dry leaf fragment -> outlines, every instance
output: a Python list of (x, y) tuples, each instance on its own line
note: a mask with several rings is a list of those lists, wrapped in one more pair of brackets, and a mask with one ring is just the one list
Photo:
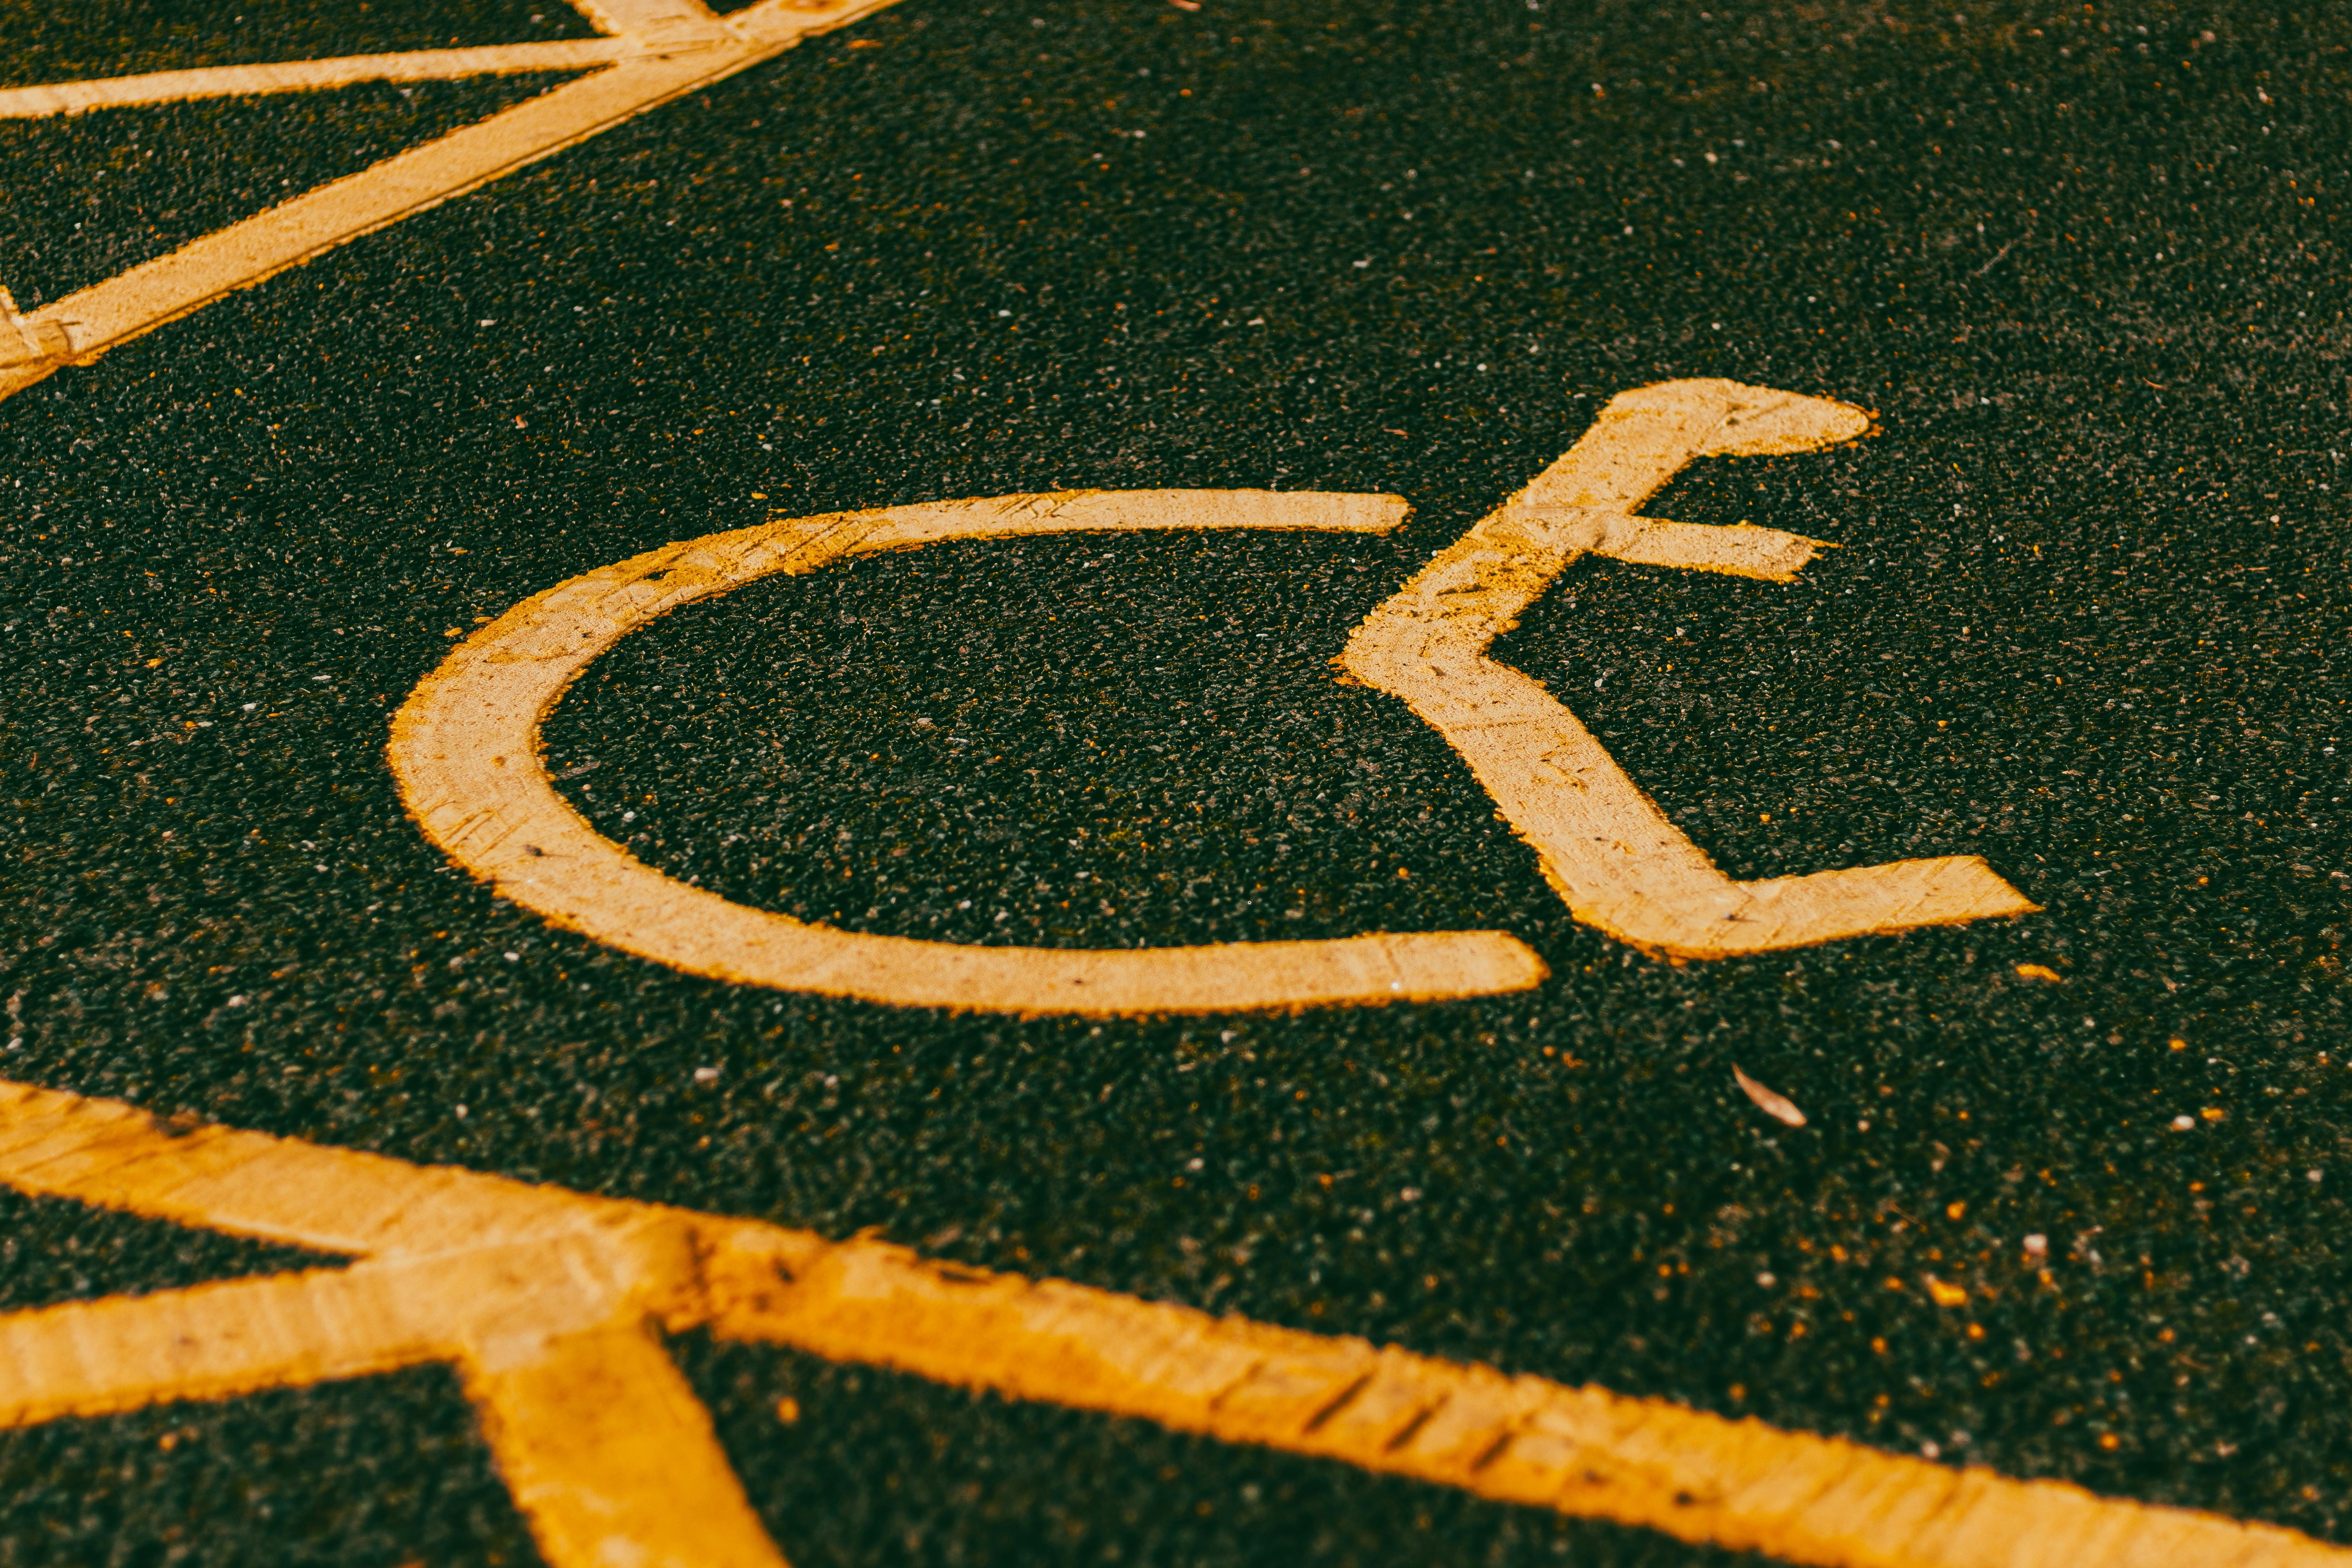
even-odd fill
[(1733, 1068), (1735, 1079), (1739, 1087), (1755, 1104), (1768, 1114), (1791, 1127), (1801, 1127), (1806, 1124), (1806, 1116), (1792, 1101), (1752, 1079), (1734, 1064)]
[(1964, 1305), (1968, 1300), (1968, 1292), (1964, 1288), (1942, 1282), (1932, 1275), (1923, 1276), (1923, 1281), (1932, 1300), (1940, 1307), (1949, 1308)]
[(2014, 972), (2020, 978), (2063, 984), (2063, 977), (2052, 968), (2037, 963), (2019, 963), (2014, 966)]

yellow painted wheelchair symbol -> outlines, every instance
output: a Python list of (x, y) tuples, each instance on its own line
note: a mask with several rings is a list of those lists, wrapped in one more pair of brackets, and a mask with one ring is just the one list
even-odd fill
[[(741, 905), (666, 876), (599, 833), (557, 793), (541, 760), (538, 728), (572, 680), (623, 637), (664, 613), (772, 574), (812, 572), (845, 555), (947, 541), (1096, 531), (1228, 528), (1381, 532), (1402, 522), (1408, 507), (1396, 496), (1182, 490), (1021, 495), (800, 518), (675, 543), (572, 578), (523, 602), (467, 640), (415, 691), (396, 717), (388, 757), (407, 805), (436, 846), (509, 900), (595, 939), (698, 975), (900, 1005), (1097, 1014), (1226, 1010), (1469, 996), (1528, 989), (1546, 977), (1542, 962), (1516, 937), (1473, 931), (1133, 950), (981, 947), (843, 931)], [(1709, 959), (2035, 910), (1979, 857), (1907, 860), (1743, 884), (1720, 873), (1540, 682), (1486, 658), (1486, 649), (1580, 554), (1789, 582), (1820, 549), (1818, 542), (1769, 529), (1687, 525), (1638, 516), (1639, 505), (1694, 458), (1812, 451), (1860, 437), (1869, 417), (1849, 405), (1717, 380), (1684, 380), (1620, 394), (1570, 452), (1435, 559), (1356, 628), (1339, 661), (1356, 678), (1404, 701), (1462, 753), (1578, 919), (1638, 948), (1675, 959)]]

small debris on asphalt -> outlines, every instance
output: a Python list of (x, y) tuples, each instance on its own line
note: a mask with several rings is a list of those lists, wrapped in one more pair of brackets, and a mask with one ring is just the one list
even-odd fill
[(1755, 1104), (1768, 1114), (1791, 1127), (1801, 1127), (1806, 1124), (1806, 1116), (1791, 1100), (1752, 1079), (1734, 1063), (1733, 1073), (1738, 1085)]

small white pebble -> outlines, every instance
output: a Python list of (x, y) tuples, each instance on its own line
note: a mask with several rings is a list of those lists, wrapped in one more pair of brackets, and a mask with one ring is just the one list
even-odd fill
[(507, 962), (518, 962), (520, 958), (519, 952), (506, 952), (503, 955)]
[(227, 1005), (231, 1007), (242, 1007), (247, 1005), (247, 998), (243, 995), (234, 995), (227, 999)]
[(1759, 1274), (1756, 1278), (1757, 1282), (1759, 1287), (1769, 1289), (1777, 1285), (1777, 1277), (1769, 1270)]
[(717, 1081), (721, 1074), (717, 1067), (703, 1066), (694, 1069), (693, 1078), (696, 1082), (707, 1084)]
[(2182, 1131), (2193, 1130), (2196, 1121), (2190, 1117), (2185, 1114), (2176, 1116), (2172, 1121), (2171, 1125), (2174, 1130)]
[(454, 1106), (454, 1115), (461, 1121), (468, 1116), (468, 1107), (461, 1103)]
[(1402, 1201), (1411, 1203), (1418, 1201), (1423, 1195), (1422, 1190), (1414, 1187), (1402, 1188), (1399, 1194)]
[(2315, 1168), (2306, 1172), (2306, 1179), (2313, 1184), (2320, 1183), (2323, 1179), (2323, 1172), (2319, 1169)]
[(2048, 1244), (2046, 1235), (2037, 1233), (2027, 1235), (2023, 1239), (2024, 1249), (2030, 1256), (2040, 1258), (2046, 1255)]

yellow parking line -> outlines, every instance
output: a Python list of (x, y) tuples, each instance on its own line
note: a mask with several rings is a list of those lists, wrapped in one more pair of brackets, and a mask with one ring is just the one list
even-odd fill
[[(717, 1438), (709, 1414), (668, 1355), (654, 1326), (641, 1321), (615, 1321), (546, 1342), (509, 1366), (468, 1363), (464, 1384), (481, 1415), (486, 1441), (550, 1568), (627, 1563), (633, 1568), (784, 1568), (784, 1561), (745, 1495)], [(649, 1515), (645, 1551), (611, 1551), (616, 1534), (634, 1524), (640, 1507)]]
[(174, 70), (110, 79), (0, 89), (0, 119), (30, 119), (79, 114), (100, 109), (134, 107), (215, 97), (262, 95), (339, 88), (371, 81), (413, 81), (530, 72), (578, 70), (611, 64), (640, 49), (626, 38), (600, 37)]
[(838, 27), (888, 5), (893, 0), (844, 0), (813, 8), (793, 0), (766, 0), (722, 19), (689, 0), (597, 0), (582, 7), (600, 21), (624, 28), (626, 49), (616, 64), (303, 195), (37, 310), (25, 320), (37, 338), (61, 331), (66, 345), (53, 356), (0, 366), (0, 399), (37, 383), (67, 363), (83, 363), (234, 291), (253, 286), (341, 245), (473, 190), (672, 100), (774, 57), (806, 37)]
[(2352, 1568), (2352, 1552), (2280, 1529), (1938, 1464), (1687, 1408), (1141, 1300), (1098, 1289), (942, 1265), (871, 1238), (842, 1242), (754, 1222), (612, 1200), (227, 1130), (169, 1128), (119, 1104), (0, 1082), (0, 1184), (188, 1224), (362, 1254), (355, 1264), (0, 1316), (0, 1426), (303, 1384), (439, 1360), (457, 1364), (499, 1467), (551, 1568), (613, 1563), (774, 1568), (781, 1559), (750, 1509), (700, 1407), (648, 1326), (781, 1345), (974, 1388), (1328, 1459), (1513, 1502), (1655, 1529), (1679, 1538), (1837, 1568)]

